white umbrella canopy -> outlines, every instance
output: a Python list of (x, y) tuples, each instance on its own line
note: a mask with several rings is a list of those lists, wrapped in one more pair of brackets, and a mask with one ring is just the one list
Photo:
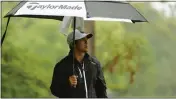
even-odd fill
[[(130, 23), (143, 22), (148, 22), (133, 6), (126, 2), (116, 1), (108, 1), (106, 0), (102, 1), (96, 0), (98, 1), (84, 0), (76, 0), (78, 1), (72, 0), (64, 0), (66, 1), (60, 0), (58, 0), (53, 2), (43, 1), (38, 2), (36, 1), (22, 1), (4, 16), (4, 17), (8, 17), (8, 19), (5, 32), (4, 33), (1, 40), (1, 47), (5, 38), (9, 22), (11, 17), (19, 17), (36, 18), (53, 19), (62, 21), (64, 18), (64, 16), (73, 17), (80, 17), (84, 19), (82, 20), (92, 20), (111, 21), (130, 22)], [(74, 18), (74, 24), (76, 24), (76, 18)]]
[(31, 2), (24, 1), (20, 2), (15, 8), (8, 13), (5, 17), (19, 17), (38, 18), (42, 18), (51, 19), (62, 20), (64, 15), (65, 16), (81, 17), (85, 20), (95, 20), (112, 21), (131, 22), (131, 23), (140, 22), (147, 22), (147, 20), (132, 6), (128, 3), (127, 2), (111, 1), (91, 1), (87, 0), (85, 1), (81, 0), (77, 1), (70, 0), (72, 1), (68, 1), (48, 2), (37, 2), (29, 1)]

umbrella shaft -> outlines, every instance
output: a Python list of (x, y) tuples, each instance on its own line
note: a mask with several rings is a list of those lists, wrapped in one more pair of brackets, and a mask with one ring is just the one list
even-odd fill
[(73, 22), (74, 20), (73, 27), (73, 51), (72, 49), (73, 53), (73, 75), (75, 75), (75, 62), (74, 58), (75, 54), (74, 50), (75, 44), (75, 35), (76, 23), (76, 17), (74, 17)]
[[(75, 75), (75, 59), (74, 58), (75, 54), (74, 50), (75, 44), (75, 36), (76, 22), (76, 17), (74, 17), (73, 22), (74, 20), (73, 26), (73, 30), (74, 28), (73, 33), (73, 75)], [(88, 94), (87, 85), (85, 73), (84, 69), (83, 67), (83, 74), (85, 86), (86, 96), (86, 98), (88, 98)], [(84, 63), (83, 66), (84, 67)]]

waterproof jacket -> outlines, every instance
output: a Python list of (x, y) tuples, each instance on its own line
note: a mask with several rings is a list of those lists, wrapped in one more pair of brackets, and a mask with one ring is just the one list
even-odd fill
[[(69, 76), (72, 76), (73, 74), (73, 55), (71, 50), (70, 53), (68, 55), (55, 65), (54, 69), (53, 76), (50, 88), (52, 94), (57, 97), (62, 98), (85, 98), (86, 96), (85, 86), (84, 81), (84, 77), (82, 77), (83, 71), (85, 71), (85, 74), (88, 93), (88, 98), (107, 98), (106, 85), (103, 72), (100, 64), (98, 60), (97, 59), (90, 56), (86, 53), (83, 60), (84, 65), (84, 70), (82, 69), (83, 65), (80, 63), (75, 59), (75, 64), (74, 68), (75, 72), (78, 77), (78, 80), (76, 88), (72, 87), (71, 86), (69, 80)], [(80, 71), (81, 69), (81, 73)]]

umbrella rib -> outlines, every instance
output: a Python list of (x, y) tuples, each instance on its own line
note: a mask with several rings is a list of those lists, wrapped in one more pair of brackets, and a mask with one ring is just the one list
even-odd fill
[(145, 20), (143, 21), (149, 22), (137, 9), (130, 4), (129, 5), (137, 11)]
[[(56, 16), (52, 15), (54, 16), (45, 15), (46, 16), (40, 15), (36, 15), (24, 14), (25, 15), (20, 15), (10, 16), (13, 17), (18, 17), (31, 18), (39, 18), (48, 19), (59, 20), (57, 17), (63, 17), (61, 16)], [(47, 16), (47, 18), (45, 17)]]
[[(26, 1), (21, 1), (21, 2), (16, 5), (18, 6), (16, 6), (9, 12), (4, 16), (4, 18), (7, 17), (11, 16), (9, 17), (14, 16), (16, 15), (14, 14), (26, 3), (28, 2)], [(13, 12), (16, 8), (17, 10), (14, 12)], [(24, 4), (22, 4), (23, 2)], [(20, 5), (21, 3), (21, 7)], [(10, 14), (9, 15), (9, 13), (10, 13)], [(11, 15), (12, 14), (14, 15)]]
[(84, 1), (86, 12), (86, 17), (89, 18), (90, 16), (89, 17), (89, 12), (87, 10), (87, 6), (86, 1)]
[(16, 14), (21, 7), (25, 4), (28, 3), (23, 1), (21, 2), (20, 3), (20, 4), (24, 2), (24, 4), (19, 7), (19, 9), (14, 13)]
[(11, 17), (8, 17), (8, 18), (5, 31), (1, 39), (1, 48), (2, 46), (2, 45), (6, 36), (7, 32), (7, 30), (10, 20)]

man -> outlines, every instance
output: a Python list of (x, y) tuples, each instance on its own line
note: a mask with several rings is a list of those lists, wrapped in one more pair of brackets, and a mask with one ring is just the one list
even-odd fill
[[(102, 69), (98, 60), (88, 55), (88, 52), (87, 54), (88, 49), (87, 40), (93, 36), (92, 34), (81, 33), (79, 30), (75, 30), (75, 46), (73, 46), (73, 32), (68, 35), (67, 40), (68, 45), (69, 43), (70, 50), (69, 54), (59, 62), (56, 65), (54, 69), (53, 77), (52, 82), (50, 88), (53, 95), (60, 98), (86, 98), (86, 96), (89, 98), (107, 98), (106, 85), (105, 78), (104, 80), (104, 75)], [(73, 74), (73, 49), (74, 47), (75, 64), (74, 68), (75, 74), (74, 76)]]

